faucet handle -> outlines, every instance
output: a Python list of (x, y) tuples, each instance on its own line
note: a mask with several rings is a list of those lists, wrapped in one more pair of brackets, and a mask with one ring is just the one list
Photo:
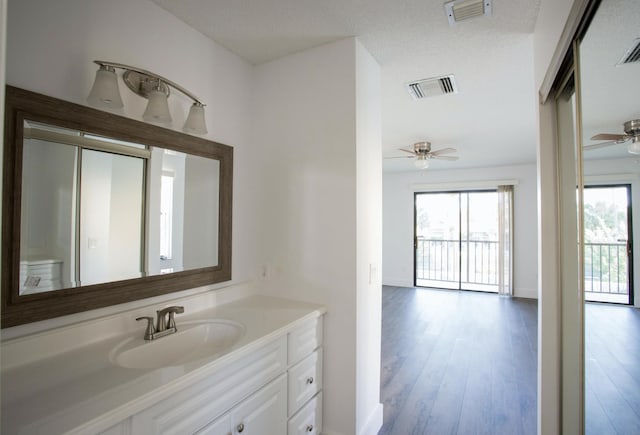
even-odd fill
[(167, 323), (167, 329), (169, 329), (173, 328), (177, 330), (177, 328), (175, 322), (175, 314), (185, 313), (184, 312), (184, 307), (180, 306), (171, 306), (173, 307), (169, 307), (165, 310), (169, 313), (168, 325)]
[(140, 317), (136, 318), (136, 321), (145, 320), (147, 320), (147, 324), (144, 339), (147, 340), (153, 339), (153, 334), (156, 332), (153, 323), (153, 318), (149, 316), (142, 316), (144, 317)]
[(166, 308), (165, 307), (165, 311), (169, 313), (177, 313), (179, 314), (184, 313), (184, 307), (182, 306), (171, 306)]
[[(174, 315), (177, 313), (184, 313), (184, 306), (171, 306), (157, 311), (157, 324), (156, 331), (160, 332), (164, 331), (168, 329), (175, 328), (175, 322)], [(167, 319), (167, 313), (168, 315), (168, 322)]]

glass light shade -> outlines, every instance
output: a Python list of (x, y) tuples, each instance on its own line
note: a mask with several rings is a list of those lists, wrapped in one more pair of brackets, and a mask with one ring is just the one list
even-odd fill
[(148, 96), (148, 104), (142, 118), (146, 121), (160, 123), (168, 123), (172, 121), (168, 105), (167, 95), (159, 89), (153, 89)]
[(427, 158), (425, 157), (420, 156), (419, 158), (418, 156), (414, 162), (415, 167), (419, 169), (425, 169), (429, 167), (429, 163)]
[(628, 146), (628, 152), (632, 154), (640, 154), (640, 141), (637, 140), (633, 140)]
[(118, 109), (123, 107), (123, 103), (119, 91), (117, 80), (117, 76), (114, 69), (102, 64), (96, 73), (96, 77), (93, 86), (87, 99), (87, 102), (93, 106), (103, 108)]
[(207, 133), (207, 131), (204, 114), (204, 107), (202, 104), (195, 102), (191, 107), (187, 118), (182, 131), (189, 133), (200, 134), (202, 135)]

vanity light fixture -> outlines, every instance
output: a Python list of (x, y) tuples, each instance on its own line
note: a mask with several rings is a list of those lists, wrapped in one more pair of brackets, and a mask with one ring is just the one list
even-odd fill
[(207, 133), (204, 112), (204, 104), (190, 92), (181, 86), (159, 75), (140, 68), (113, 62), (93, 60), (99, 66), (93, 86), (87, 99), (88, 103), (96, 107), (110, 109), (118, 109), (124, 106), (119, 92), (116, 69), (124, 70), (122, 78), (127, 87), (135, 93), (149, 100), (142, 118), (146, 121), (158, 123), (168, 123), (172, 121), (168, 105), (168, 98), (170, 94), (170, 88), (174, 88), (193, 100), (189, 113), (183, 128), (184, 132), (203, 135)]

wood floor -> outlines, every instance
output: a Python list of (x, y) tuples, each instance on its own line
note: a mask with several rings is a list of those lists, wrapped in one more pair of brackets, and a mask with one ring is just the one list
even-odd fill
[(384, 423), (379, 435), (429, 434), (440, 435), (452, 434), (471, 435), (475, 434), (512, 435), (536, 433), (537, 306), (535, 301), (503, 298), (492, 294), (439, 290), (384, 287), (382, 299), (382, 351), (381, 396), (384, 406)]
[(587, 304), (585, 311), (585, 376), (586, 380), (585, 393), (585, 431), (587, 435), (636, 435), (640, 434), (640, 310), (631, 307), (600, 304)]
[[(384, 424), (379, 435), (432, 434), (440, 435), (453, 434), (467, 435), (478, 434), (536, 434), (537, 304), (535, 300), (503, 298), (493, 294), (426, 289), (383, 287), (381, 399), (384, 405)], [(615, 435), (640, 434), (640, 311), (628, 307), (587, 304), (586, 309), (586, 434)]]

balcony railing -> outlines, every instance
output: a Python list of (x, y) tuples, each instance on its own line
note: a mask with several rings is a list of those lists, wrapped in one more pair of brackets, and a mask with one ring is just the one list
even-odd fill
[(434, 239), (429, 239), (418, 237), (416, 253), (416, 277), (417, 285), (434, 286), (441, 286), (449, 288), (458, 288), (458, 284), (462, 289), (497, 291), (498, 281), (498, 241), (486, 241)]
[[(416, 280), (418, 285), (437, 286), (441, 285), (448, 288), (458, 288), (458, 284), (463, 288), (497, 291), (498, 279), (498, 241), (465, 241), (441, 239), (429, 239), (418, 237), (416, 255)], [(585, 259), (584, 272), (585, 292), (618, 295), (629, 295), (628, 281), (627, 247), (624, 243), (585, 243)]]
[(623, 242), (621, 243), (585, 243), (584, 258), (584, 272), (585, 292), (596, 293), (603, 293), (621, 295), (628, 295), (629, 291), (628, 282), (628, 275), (627, 244)]

